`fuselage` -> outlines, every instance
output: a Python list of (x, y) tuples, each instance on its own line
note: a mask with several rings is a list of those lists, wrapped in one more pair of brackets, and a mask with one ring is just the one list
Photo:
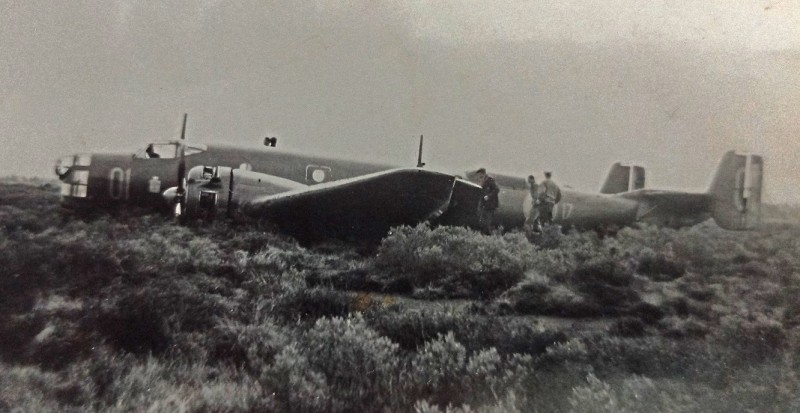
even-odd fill
[[(62, 203), (67, 207), (94, 206), (111, 206), (125, 204), (157, 207), (163, 205), (162, 191), (177, 185), (179, 160), (174, 151), (165, 157), (149, 158), (141, 151), (136, 154), (83, 154), (62, 158), (56, 168), (62, 182), (61, 195)], [(188, 170), (197, 165), (224, 166), (274, 175), (306, 185), (310, 185), (363, 175), (392, 168), (385, 165), (265, 150), (213, 145), (188, 145), (185, 159)]]
[[(177, 186), (177, 173), (179, 161), (176, 142), (159, 144), (161, 157), (149, 157), (144, 150), (134, 154), (83, 154), (62, 158), (55, 169), (62, 182), (62, 203), (69, 207), (107, 207), (124, 204), (158, 208), (166, 207), (162, 193), (168, 188)], [(368, 174), (395, 168), (391, 165), (282, 152), (270, 149), (243, 148), (217, 145), (190, 145), (186, 146), (185, 162), (188, 170), (197, 165), (230, 167), (271, 175), (309, 186)], [(640, 220), (664, 221), (665, 217), (651, 213), (655, 207), (647, 205), (631, 193), (611, 195), (581, 192), (562, 187), (562, 198), (553, 211), (554, 221), (564, 226), (572, 226), (580, 228), (628, 225)], [(495, 216), (496, 224), (508, 229), (522, 226), (531, 210), (532, 199), (523, 177), (499, 175), (497, 181), (500, 187), (500, 205)], [(675, 220), (686, 220), (685, 224), (692, 224), (707, 216), (688, 216), (686, 211), (675, 211)], [(706, 212), (696, 208), (694, 212)]]

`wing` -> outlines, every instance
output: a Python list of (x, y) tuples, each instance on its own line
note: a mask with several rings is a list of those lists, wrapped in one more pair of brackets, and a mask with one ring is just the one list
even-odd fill
[(268, 220), (278, 226), (281, 230), (303, 239), (312, 240), (331, 237), (370, 240), (379, 239), (393, 226), (406, 224), (411, 225), (440, 217), (449, 207), (457, 180), (454, 176), (420, 169), (395, 169), (349, 179), (332, 182), (270, 195), (259, 196), (243, 202), (237, 207), (240, 213), (249, 217)]

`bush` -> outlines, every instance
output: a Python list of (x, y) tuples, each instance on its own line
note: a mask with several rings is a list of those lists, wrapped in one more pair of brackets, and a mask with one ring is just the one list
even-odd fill
[(650, 253), (643, 254), (638, 259), (637, 272), (648, 276), (655, 281), (670, 281), (679, 278), (686, 272), (686, 268), (685, 264), (674, 261), (662, 253), (658, 254), (649, 250)]
[(248, 376), (242, 376), (233, 371), (212, 369), (199, 363), (189, 364), (180, 359), (165, 361), (152, 357), (146, 357), (140, 360), (128, 357), (105, 356), (97, 359), (94, 365), (85, 367), (79, 374), (85, 377), (84, 381), (98, 382), (105, 379), (102, 389), (94, 401), (100, 411), (147, 411), (160, 412), (183, 411), (275, 411), (273, 399), (265, 394), (260, 385)]
[(510, 287), (518, 282), (527, 268), (535, 250), (522, 234), (507, 234), (501, 237), (484, 235), (461, 227), (439, 227), (432, 229), (425, 224), (414, 227), (405, 226), (393, 229), (391, 234), (385, 238), (379, 247), (375, 262), (377, 268), (395, 274), (408, 277), (414, 287), (419, 288), (431, 285), (444, 287), (450, 291), (464, 291), (473, 297), (484, 297), (493, 295)]
[(569, 400), (571, 411), (576, 412), (598, 413), (605, 412), (640, 412), (644, 411), (663, 412), (693, 411), (699, 408), (695, 403), (684, 396), (688, 389), (681, 385), (674, 386), (670, 383), (656, 382), (646, 377), (636, 376), (626, 379), (620, 384), (619, 388), (614, 388), (591, 373), (586, 377), (587, 385), (573, 389), (573, 393)]
[(261, 375), (263, 368), (273, 362), (276, 354), (292, 342), (286, 329), (280, 326), (272, 319), (258, 320), (252, 323), (243, 323), (237, 320), (229, 318), (217, 318), (208, 343), (204, 343), (209, 350), (209, 361), (231, 364), (238, 368), (242, 368), (257, 377)]
[(34, 367), (12, 367), (5, 364), (0, 364), (0, 410), (18, 412), (60, 411), (77, 412), (81, 410), (71, 405), (84, 402), (88, 395), (82, 393), (83, 389), (74, 389), (63, 381), (61, 377), (54, 373), (44, 372)]
[(721, 321), (721, 331), (714, 337), (722, 344), (740, 353), (745, 361), (761, 361), (778, 354), (787, 347), (788, 343), (786, 332), (780, 322), (760, 313), (747, 312), (723, 317)]
[(463, 402), (466, 395), (464, 376), (466, 372), (466, 364), (467, 356), (465, 347), (457, 342), (451, 332), (425, 343), (412, 360), (411, 365), (411, 376), (417, 381), (417, 385), (426, 399), (433, 400), (437, 405), (459, 404)]
[(629, 286), (633, 278), (633, 274), (615, 260), (604, 259), (602, 260), (592, 260), (578, 267), (573, 274), (573, 278), (576, 283), (590, 287), (601, 285), (605, 285), (615, 287), (625, 287)]
[(457, 341), (451, 332), (426, 343), (412, 359), (409, 374), (415, 385), (415, 394), (436, 406), (447, 406), (463, 404), (481, 405), (499, 401), (499, 396), (513, 394), (521, 389), (522, 384), (533, 374), (531, 357), (514, 354), (504, 358), (493, 347), (475, 353), (468, 357), (466, 348)]
[(563, 333), (545, 328), (528, 320), (499, 318), (495, 316), (474, 314), (461, 311), (437, 310), (421, 311), (404, 311), (401, 307), (366, 312), (365, 316), (370, 326), (382, 335), (389, 338), (407, 350), (418, 350), (421, 345), (438, 336), (452, 332), (456, 340), (468, 347), (467, 351), (472, 352), (494, 347), (503, 355), (516, 353), (534, 355), (544, 352), (546, 348), (554, 343), (566, 340)]
[(327, 382), (335, 385), (336, 410), (351, 411), (378, 411), (392, 406), (396, 403), (391, 396), (396, 390), (399, 346), (369, 328), (360, 313), (346, 318), (322, 318), (304, 335), (302, 348), (312, 370), (320, 372)]
[(313, 369), (305, 355), (294, 344), (286, 347), (278, 353), (273, 364), (261, 375), (261, 381), (265, 387), (274, 393), (275, 401), (279, 411), (298, 412), (327, 411), (338, 411), (343, 410), (344, 406), (332, 397), (332, 391), (324, 375)]

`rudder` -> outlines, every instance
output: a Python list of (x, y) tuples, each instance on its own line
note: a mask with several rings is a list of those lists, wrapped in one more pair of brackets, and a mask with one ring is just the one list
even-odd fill
[(723, 156), (712, 181), (709, 191), (712, 197), (712, 216), (717, 224), (724, 229), (733, 230), (747, 230), (756, 228), (760, 224), (761, 201), (763, 174), (763, 159), (760, 155), (748, 154), (740, 154), (730, 150)]

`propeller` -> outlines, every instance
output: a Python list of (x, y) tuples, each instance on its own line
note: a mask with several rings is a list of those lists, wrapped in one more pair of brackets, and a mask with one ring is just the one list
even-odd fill
[(179, 159), (177, 177), (177, 188), (174, 200), (174, 215), (178, 218), (182, 217), (185, 210), (186, 200), (186, 173), (185, 150), (185, 135), (187, 119), (187, 114), (184, 114), (180, 140), (178, 147), (178, 155)]

